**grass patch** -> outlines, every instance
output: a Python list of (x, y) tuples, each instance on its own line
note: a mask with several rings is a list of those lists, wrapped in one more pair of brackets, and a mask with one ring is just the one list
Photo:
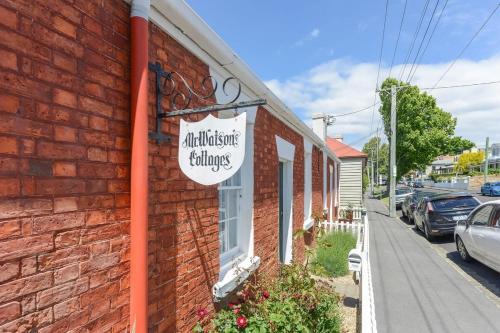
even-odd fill
[(333, 233), (329, 233), (321, 237), (318, 241), (316, 249), (315, 257), (312, 263), (313, 272), (319, 275), (336, 277), (343, 276), (349, 273), (347, 260), (349, 251), (356, 247), (356, 238), (351, 232), (334, 232)]

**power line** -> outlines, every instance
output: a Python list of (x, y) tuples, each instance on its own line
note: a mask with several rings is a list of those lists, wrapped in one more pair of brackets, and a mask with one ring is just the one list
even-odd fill
[(405, 2), (402, 17), (401, 21), (397, 38), (396, 43), (395, 50), (394, 48), (393, 56), (391, 62), (390, 69), (388, 77), (392, 76), (391, 75), (394, 62), (399, 42), (400, 36), (402, 29), (405, 16), (406, 12), (407, 4), (408, 0), (405, 0)]
[(458, 55), (449, 66), (434, 85), (435, 88), (451, 69), (459, 58), (460, 58), (473, 41), (479, 34), (483, 29), (498, 9), (500, 7), (500, 3), (498, 3), (484, 22), (460, 52)]
[(376, 105), (381, 103), (382, 102), (378, 101), (373, 104), (367, 107), (354, 111), (342, 114), (334, 115), (332, 116), (337, 117), (338, 117), (350, 115), (358, 113), (364, 111), (368, 110)]
[[(379, 80), (383, 51), (383, 49), (385, 37), (386, 24), (387, 20), (388, 6), (389, 0), (386, 0), (385, 11), (383, 28), (382, 33), (382, 38), (379, 57), (378, 69), (377, 74), (376, 85), (375, 89), (378, 89)], [(373, 107), (371, 119), (370, 130), (371, 132), (373, 129), (373, 124), (375, 109), (377, 94), (375, 90), (374, 96)]]
[(436, 11), (440, 1), (441, 0), (437, 0), (436, 4), (432, 12), (428, 23), (423, 36), (421, 40), (414, 59), (407, 77), (407, 82), (409, 82), (409, 79), (413, 69), (415, 65), (423, 45), (432, 22), (434, 18), (434, 15)]
[(428, 88), (418, 88), (421, 90), (435, 90), (442, 89), (457, 88), (466, 87), (477, 86), (495, 84), (499, 84), (500, 82), (500, 81), (489, 81), (487, 82), (482, 82), (467, 84), (456, 85), (444, 86), (437, 87), (435, 86), (431, 88), (427, 87)]
[(407, 63), (413, 51), (414, 45), (415, 43), (421, 28), (430, 0), (427, 0), (422, 11), (417, 28), (414, 34), (412, 42), (408, 53), (406, 57), (405, 58), (404, 64), (400, 72), (399, 77), (399, 81), (401, 81), (404, 75), (404, 73), (406, 69)]
[(437, 20), (434, 26), (430, 36), (425, 46), (423, 51), (420, 56), (418, 60), (412, 75), (411, 76), (409, 82), (412, 80), (423, 58), (423, 57), (427, 50), (429, 46), (430, 42), (434, 35), (435, 31), (436, 31), (442, 17), (442, 15), (445, 10), (447, 6), (448, 0), (445, 3), (441, 10)]

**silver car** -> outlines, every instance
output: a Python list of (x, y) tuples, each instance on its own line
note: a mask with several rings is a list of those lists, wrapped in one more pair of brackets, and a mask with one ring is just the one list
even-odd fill
[(472, 257), (500, 273), (500, 200), (484, 203), (471, 212), (466, 220), (458, 222), (454, 232), (457, 249), (462, 259), (468, 262)]
[(399, 188), (398, 187), (395, 191), (395, 200), (396, 208), (400, 208), (406, 197), (412, 194), (413, 194), (413, 192), (411, 188), (403, 187)]

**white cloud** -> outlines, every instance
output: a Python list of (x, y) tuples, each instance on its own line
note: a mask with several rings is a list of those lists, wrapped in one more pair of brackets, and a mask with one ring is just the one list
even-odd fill
[[(374, 91), (377, 74), (377, 63), (354, 63), (345, 59), (337, 59), (319, 65), (303, 74), (283, 81), (271, 80), (266, 83), (272, 91), (291, 107), (307, 122), (314, 113), (321, 112), (332, 114), (341, 114), (364, 108), (374, 103)], [(486, 136), (490, 136), (490, 141), (500, 142), (500, 84), (448, 89), (433, 90), (428, 93), (436, 97), (438, 105), (458, 118), (456, 134), (472, 140), (479, 145), (483, 144)], [(443, 86), (500, 80), (500, 55), (479, 61), (459, 60), (439, 85)], [(338, 133), (345, 135), (347, 143), (361, 139), (369, 134), (371, 128), (375, 132), (380, 120), (377, 108), (374, 114), (374, 121), (372, 126), (372, 109), (348, 116), (338, 117), (336, 123), (329, 130), (329, 134)], [(432, 87), (450, 63), (441, 64), (426, 64), (419, 66), (412, 82), (420, 87)], [(389, 69), (384, 66), (381, 70), (381, 81), (388, 75)], [(395, 66), (392, 73), (399, 73), (401, 66)], [(360, 147), (367, 140), (362, 140), (355, 146)]]
[(319, 37), (320, 31), (320, 29), (316, 28), (314, 28), (308, 35), (296, 41), (292, 46), (293, 47), (299, 47), (303, 46), (306, 42), (311, 41), (311, 40), (316, 38)]

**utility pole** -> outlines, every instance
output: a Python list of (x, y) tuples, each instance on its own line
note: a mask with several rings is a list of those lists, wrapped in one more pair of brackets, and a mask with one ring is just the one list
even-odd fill
[(488, 162), (489, 144), (489, 137), (486, 138), (485, 152), (484, 177), (484, 183), (488, 182), (487, 181), (488, 171), (489, 164)]
[(379, 176), (379, 149), (380, 141), (379, 132), (379, 128), (377, 128), (377, 138), (376, 155), (376, 183), (378, 186), (380, 181)]
[(396, 176), (397, 172), (396, 167), (396, 104), (397, 90), (396, 86), (391, 86), (391, 115), (390, 122), (391, 128), (390, 151), (390, 163), (389, 167), (390, 175), (389, 203), (389, 211), (390, 217), (396, 217), (395, 191), (396, 185)]
[(371, 181), (372, 185), (372, 198), (374, 194), (374, 183), (375, 185), (374, 178), (374, 161), (372, 158), (371, 165), (371, 171), (372, 183)]

